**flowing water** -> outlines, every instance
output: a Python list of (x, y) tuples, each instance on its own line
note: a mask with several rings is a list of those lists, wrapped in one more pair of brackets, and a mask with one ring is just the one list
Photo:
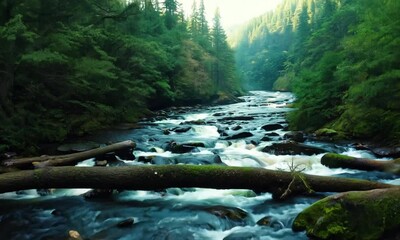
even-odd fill
[[(56, 190), (52, 195), (40, 196), (33, 190), (4, 194), (0, 194), (0, 239), (66, 239), (69, 230), (76, 230), (86, 239), (250, 239), (307, 239), (304, 233), (294, 233), (291, 229), (291, 225), (296, 215), (305, 208), (323, 196), (307, 197), (300, 197), (283, 202), (273, 201), (270, 193), (256, 193), (250, 190), (181, 189), (174, 188), (157, 191), (123, 191), (109, 199), (95, 200), (87, 200), (80, 195), (89, 189), (72, 189)], [(296, 155), (282, 155), (278, 156), (262, 152), (262, 148), (276, 142), (282, 142), (285, 132), (285, 128), (267, 132), (261, 127), (267, 124), (276, 123), (286, 126), (285, 114), (293, 109), (285, 107), (293, 101), (293, 97), (290, 93), (268, 92), (252, 92), (252, 95), (243, 97), (244, 102), (223, 106), (190, 108), (183, 110), (179, 108), (163, 111), (159, 117), (143, 121), (140, 128), (129, 130), (110, 130), (89, 138), (98, 142), (117, 141), (131, 139), (138, 143), (134, 153), (137, 158), (151, 156), (154, 164), (208, 164), (220, 159), (222, 163), (231, 166), (247, 166), (274, 169), (288, 169), (291, 162), (303, 167), (305, 173), (328, 176), (333, 175), (369, 179), (398, 184), (400, 180), (389, 174), (342, 169), (330, 169), (320, 164), (322, 154), (310, 156)], [(327, 150), (358, 157), (374, 157), (367, 151), (358, 151), (344, 144), (336, 144), (311, 141), (306, 141), (307, 144), (323, 148)], [(186, 154), (175, 154), (165, 150), (167, 143), (173, 141), (178, 143), (201, 142), (206, 145)], [(245, 212), (244, 218), (230, 218), (221, 213), (226, 210)], [(253, 136), (241, 139), (227, 140), (223, 135), (232, 136), (241, 132), (250, 132)], [(118, 223), (129, 218), (134, 219), (134, 225), (122, 228), (115, 227)], [(256, 221), (269, 216), (270, 224), (259, 226)], [(150, 164), (137, 161), (122, 161), (127, 165), (143, 165)], [(91, 159), (79, 164), (79, 167), (92, 166), (95, 162)], [(177, 128), (190, 127), (187, 132), (166, 131)], [(201, 125), (189, 121), (206, 123)]]

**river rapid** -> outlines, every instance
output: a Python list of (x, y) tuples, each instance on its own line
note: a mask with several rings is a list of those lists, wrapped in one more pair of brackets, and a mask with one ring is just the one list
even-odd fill
[[(299, 197), (282, 202), (273, 201), (270, 193), (262, 193), (245, 190), (183, 189), (174, 188), (155, 191), (124, 191), (107, 199), (85, 199), (81, 195), (90, 189), (67, 189), (57, 190), (51, 195), (41, 196), (34, 190), (0, 194), (0, 239), (67, 239), (69, 229), (78, 231), (84, 239), (218, 239), (232, 240), (237, 239), (307, 239), (305, 233), (294, 233), (291, 229), (291, 224), (298, 213), (325, 195), (309, 197)], [(102, 143), (132, 139), (138, 144), (134, 154), (138, 160), (130, 161), (121, 160), (120, 164), (129, 165), (170, 164), (223, 164), (231, 166), (245, 166), (288, 170), (291, 163), (302, 166), (305, 173), (327, 176), (339, 176), (360, 178), (398, 184), (400, 180), (391, 174), (343, 169), (330, 169), (320, 164), (321, 153), (311, 156), (299, 155), (276, 155), (260, 151), (266, 146), (284, 141), (287, 124), (285, 120), (286, 113), (293, 110), (287, 107), (294, 99), (290, 93), (270, 92), (257, 91), (243, 97), (243, 102), (222, 106), (187, 108), (174, 108), (161, 111), (158, 117), (141, 121), (140, 128), (124, 130), (108, 130), (86, 139)], [(375, 158), (370, 152), (356, 150), (346, 143), (338, 144), (306, 140), (305, 144), (331, 151), (357, 157)], [(168, 146), (171, 141), (178, 143), (199, 142), (204, 143), (204, 147), (198, 147), (187, 153), (180, 154), (168, 152)], [(280, 124), (283, 128), (267, 131), (261, 127), (270, 124)], [(134, 219), (134, 224), (127, 227), (115, 226), (126, 219)], [(79, 163), (79, 167), (94, 166), (94, 159)], [(224, 215), (225, 211), (238, 213), (243, 217), (237, 218)], [(266, 216), (269, 222), (261, 226), (257, 222)], [(239, 133), (246, 133), (244, 138), (237, 137)]]

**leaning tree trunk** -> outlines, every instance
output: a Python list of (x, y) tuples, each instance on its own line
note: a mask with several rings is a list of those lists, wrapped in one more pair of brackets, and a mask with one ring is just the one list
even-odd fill
[(44, 155), (44, 156), (28, 158), (12, 159), (5, 160), (0, 163), (0, 167), (1, 166), (9, 168), (28, 169), (32, 169), (34, 167), (39, 168), (51, 166), (61, 166), (74, 165), (81, 161), (106, 154), (107, 153), (119, 151), (126, 149), (132, 149), (136, 146), (134, 142), (130, 141), (124, 141), (107, 146), (83, 152), (64, 155), (54, 156), (50, 156)]
[(395, 186), (387, 184), (362, 180), (320, 176), (301, 174), (301, 178), (288, 172), (269, 170), (259, 168), (218, 166), (168, 165), (166, 166), (140, 166), (118, 167), (51, 167), (39, 169), (0, 174), (0, 192), (7, 192), (26, 189), (57, 188), (85, 188), (108, 189), (145, 190), (153, 190), (176, 187), (192, 187), (222, 189), (251, 189), (262, 192), (269, 192), (281, 194), (290, 186), (290, 194), (308, 193), (310, 189), (317, 192), (343, 192), (353, 190), (367, 190), (381, 188), (390, 188)]
[(294, 231), (301, 231), (306, 230), (307, 234), (310, 238), (323, 239), (399, 239), (400, 235), (400, 188), (391, 188), (360, 192), (351, 192), (343, 193), (327, 197), (315, 203), (301, 212), (296, 218), (292, 227)]
[(390, 160), (381, 160), (381, 161), (362, 158), (357, 158), (333, 153), (329, 153), (324, 155), (321, 159), (321, 164), (331, 168), (345, 168), (361, 170), (372, 171), (380, 171), (391, 172), (396, 174), (400, 174), (400, 159)]

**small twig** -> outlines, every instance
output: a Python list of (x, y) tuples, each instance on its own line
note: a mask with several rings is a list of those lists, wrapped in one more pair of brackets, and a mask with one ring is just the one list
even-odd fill
[(285, 199), (291, 192), (292, 187), (294, 184), (296, 180), (296, 178), (299, 178), (310, 194), (314, 192), (311, 188), (309, 184), (308, 185), (307, 180), (302, 173), (303, 172), (307, 169), (305, 168), (299, 169), (299, 168), (302, 164), (295, 165), (294, 163), (294, 159), (293, 156), (291, 160), (288, 164), (289, 169), (293, 178), (286, 189), (280, 197), (280, 199)]

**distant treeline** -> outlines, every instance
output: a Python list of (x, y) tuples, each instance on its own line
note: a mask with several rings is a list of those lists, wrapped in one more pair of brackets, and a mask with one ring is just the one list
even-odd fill
[(383, 139), (400, 144), (400, 0), (284, 0), (277, 10), (255, 19), (238, 31), (231, 40), (236, 49), (237, 64), (247, 88), (285, 90), (292, 90), (297, 98), (295, 106), (298, 110), (291, 115), (289, 120), (293, 129), (304, 129), (313, 130), (324, 127), (332, 128), (341, 131), (351, 137)]

